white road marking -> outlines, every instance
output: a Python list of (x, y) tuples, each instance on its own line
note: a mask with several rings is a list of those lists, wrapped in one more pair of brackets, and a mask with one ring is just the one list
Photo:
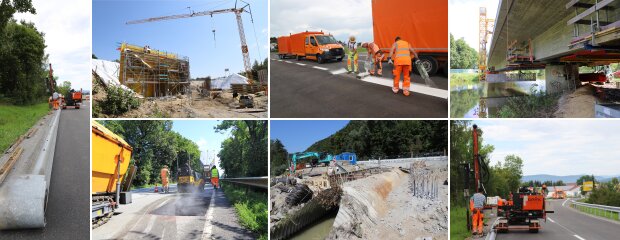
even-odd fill
[(313, 68), (326, 71), (329, 69), (327, 68), (319, 67), (317, 66), (313, 66)]
[(213, 224), (211, 224), (211, 220), (213, 219), (214, 205), (215, 189), (212, 190), (212, 195), (210, 199), (210, 202), (208, 210), (205, 216), (205, 224), (203, 230), (202, 239), (204, 240), (211, 239), (212, 235)]
[[(446, 99), (448, 99), (449, 92), (446, 90), (428, 87), (428, 86), (416, 83), (411, 83), (410, 87), (410, 91), (413, 92), (436, 97)], [(392, 80), (389, 80), (372, 76), (369, 76), (361, 79), (361, 80), (367, 82), (385, 86), (392, 87)], [(400, 86), (402, 90), (402, 82)]]
[(292, 64), (292, 62), (290, 61), (285, 61), (283, 62), (290, 63)]
[(335, 75), (345, 73), (348, 71), (344, 68), (342, 68), (335, 71), (332, 71), (331, 74)]
[(307, 64), (300, 63), (296, 63), (296, 64), (301, 66), (305, 66)]
[(168, 199), (164, 201), (158, 205), (155, 209), (157, 209), (161, 207), (169, 201), (169, 199)]
[(565, 203), (570, 199), (566, 199), (562, 204), (563, 208), (565, 205)]
[[(147, 208), (147, 209), (134, 224), (131, 228), (132, 230), (136, 227), (138, 223), (140, 223), (144, 216), (151, 211), (152, 207), (152, 205)], [(165, 202), (169, 200), (170, 199), (166, 199), (166, 200), (163, 201)], [(158, 206), (162, 206), (160, 205), (162, 204), (158, 205)]]
[(576, 235), (572, 235), (575, 237), (581, 240), (585, 240), (585, 239), (575, 234)]
[(548, 217), (546, 218), (553, 223), (554, 223), (556, 222), (552, 219)]
[(156, 215), (151, 215), (151, 216), (148, 223), (146, 229), (145, 227), (144, 233), (150, 233), (155, 222), (157, 217)]

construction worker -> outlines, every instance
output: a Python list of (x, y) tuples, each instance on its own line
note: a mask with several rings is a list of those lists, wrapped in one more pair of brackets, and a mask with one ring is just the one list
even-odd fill
[(58, 92), (54, 92), (52, 95), (52, 100), (53, 108), (54, 110), (58, 110), (59, 109), (60, 95)]
[(483, 218), (483, 214), (482, 212), (486, 201), (486, 197), (481, 193), (483, 192), (482, 188), (479, 188), (477, 192), (470, 199), (470, 209), (472, 213), (472, 222), (473, 226), (472, 231), (474, 236), (478, 234), (483, 235), (484, 222)]
[(217, 169), (216, 166), (213, 166), (211, 170), (211, 182), (214, 188), (219, 188), (219, 174)]
[(161, 192), (168, 193), (169, 191), (168, 187), (169, 177), (169, 173), (168, 166), (166, 165), (164, 165), (160, 172), (160, 176), (162, 181), (162, 185), (163, 191)]
[(369, 69), (369, 71), (370, 75), (374, 75), (376, 70), (377, 75), (382, 75), (382, 60), (384, 56), (384, 55), (380, 50), (378, 45), (373, 42), (367, 42), (369, 43), (364, 43), (363, 42), (362, 47), (366, 48), (372, 63), (371, 69)]
[[(357, 45), (356, 41), (355, 36), (350, 36), (347, 46), (348, 53), (347, 54), (347, 67), (348, 73), (352, 73), (353, 72), (358, 73), (358, 58)], [(353, 70), (352, 68), (352, 64), (354, 65)]]
[(393, 84), (393, 91), (396, 95), (399, 90), (400, 74), (402, 73), (404, 77), (403, 86), (403, 93), (405, 96), (409, 96), (410, 80), (410, 72), (412, 68), (411, 63), (412, 59), (411, 55), (415, 56), (416, 64), (418, 63), (419, 59), (417, 54), (410, 44), (399, 37), (395, 37), (395, 42), (390, 51), (389, 56), (389, 63), (394, 65), (393, 73), (394, 77)]

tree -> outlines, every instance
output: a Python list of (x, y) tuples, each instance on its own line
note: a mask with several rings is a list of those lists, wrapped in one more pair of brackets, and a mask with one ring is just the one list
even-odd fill
[(478, 55), (477, 51), (468, 45), (467, 44), (464, 39), (455, 40), (453, 35), (450, 33), (450, 67), (454, 69), (476, 69), (478, 65)]
[(98, 59), (98, 58), (93, 52), (92, 55), (92, 59)]
[(224, 169), (226, 177), (247, 177), (268, 176), (267, 141), (267, 121), (245, 120), (225, 120), (214, 128), (218, 132), (225, 132), (230, 131), (230, 137), (221, 143), (221, 149), (217, 156), (220, 158), (220, 167)]
[(2, 29), (6, 26), (7, 22), (12, 18), (15, 13), (25, 13), (27, 12), (32, 14), (36, 14), (36, 10), (32, 4), (32, 0), (4, 0), (0, 2), (0, 33), (2, 33)]
[(69, 94), (69, 93), (71, 89), (71, 82), (67, 81), (63, 81), (63, 82), (60, 87), (59, 85), (56, 89), (56, 91), (64, 96), (66, 97), (64, 98), (70, 97)]
[(270, 156), (271, 176), (277, 176), (287, 171), (288, 163), (288, 152), (282, 143), (279, 139), (275, 139), (270, 141)]

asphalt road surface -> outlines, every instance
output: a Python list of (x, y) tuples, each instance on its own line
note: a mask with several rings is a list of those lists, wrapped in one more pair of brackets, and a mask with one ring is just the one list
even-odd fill
[(0, 239), (89, 239), (90, 233), (90, 224), (89, 220), (90, 212), (90, 127), (90, 102), (85, 101), (81, 109), (70, 109), (62, 110), (60, 117), (50, 186), (49, 190), (46, 214), (46, 227), (41, 229), (0, 231)]
[(550, 200), (548, 202), (556, 212), (547, 215), (547, 222), (542, 222), (542, 229), (537, 233), (530, 233), (526, 231), (512, 231), (506, 234), (498, 234), (497, 239), (501, 240), (520, 239), (534, 239), (557, 240), (593, 240), (616, 239), (620, 239), (620, 223), (607, 220), (583, 213), (570, 208), (567, 200)]
[(171, 193), (166, 194), (158, 193), (153, 193), (153, 189), (141, 189), (134, 191), (134, 202), (130, 204), (121, 206), (121, 213), (112, 217), (108, 222), (93, 230), (93, 239), (214, 239), (253, 239), (257, 237), (253, 233), (239, 225), (237, 216), (233, 206), (227, 200), (222, 190), (215, 190), (208, 184), (203, 193), (176, 193), (176, 186), (170, 186)]
[[(444, 118), (448, 116), (448, 99), (413, 91), (409, 97), (402, 96), (402, 91), (398, 94), (394, 94), (391, 89), (392, 66), (384, 62), (383, 78), (377, 78), (380, 84), (357, 79), (355, 75), (345, 73), (346, 61), (320, 64), (310, 60), (280, 59), (272, 55), (270, 64), (270, 91), (271, 117), (280, 118), (292, 118), (296, 117), (311, 118), (331, 117), (336, 118), (390, 118), (395, 117), (418, 118)], [(435, 89), (448, 95), (448, 79), (440, 75), (431, 77), (436, 85)], [(424, 85), (424, 81), (418, 75), (412, 74), (412, 84)], [(360, 56), (360, 72), (364, 71), (363, 64), (365, 56)]]

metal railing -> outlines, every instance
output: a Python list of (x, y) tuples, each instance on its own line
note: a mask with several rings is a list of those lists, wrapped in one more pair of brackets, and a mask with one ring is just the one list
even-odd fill
[[(605, 217), (605, 218), (614, 219), (620, 221), (620, 207), (608, 206), (605, 205), (591, 204), (571, 200), (570, 206), (573, 208), (577, 209), (577, 207), (584, 207), (594, 209), (594, 211), (592, 211), (593, 215)], [(590, 213), (590, 211), (585, 211), (586, 213)], [(613, 215), (615, 212), (616, 216), (614, 217)]]
[(219, 179), (220, 181), (249, 186), (266, 189), (268, 189), (269, 185), (269, 178), (266, 176), (262, 177), (254, 177), (234, 178), (223, 178)]
[(438, 161), (447, 160), (447, 156), (433, 156), (431, 157), (427, 157), (409, 158), (391, 159), (371, 160), (363, 161), (359, 161), (356, 163), (361, 164), (372, 164), (387, 163), (401, 163), (405, 162), (426, 161)]

